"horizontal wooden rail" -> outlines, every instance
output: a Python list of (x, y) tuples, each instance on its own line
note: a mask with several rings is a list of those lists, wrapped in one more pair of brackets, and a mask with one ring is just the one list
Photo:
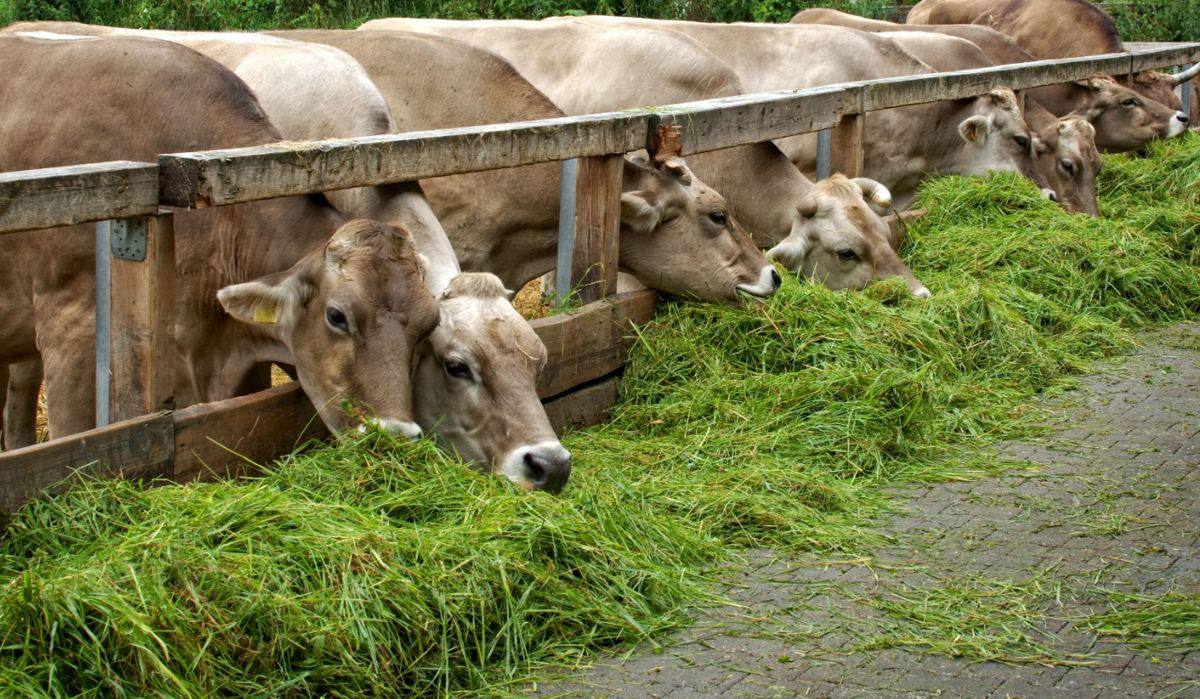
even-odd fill
[(159, 185), (158, 166), (150, 163), (119, 161), (112, 162), (0, 173), (0, 234), (104, 220), (156, 214), (159, 203)]
[(1121, 74), (1200, 61), (1200, 43), (1101, 56), (1052, 60), (963, 71), (913, 76), (739, 96), (646, 109), (528, 122), (307, 143), (283, 143), (260, 147), (160, 156), (163, 205), (205, 207), (291, 195), (626, 152), (643, 147), (649, 130), (662, 121), (680, 124), (685, 155), (829, 129), (847, 116), (883, 109), (978, 96), (998, 86), (1025, 89), (1084, 79), (1095, 73)]

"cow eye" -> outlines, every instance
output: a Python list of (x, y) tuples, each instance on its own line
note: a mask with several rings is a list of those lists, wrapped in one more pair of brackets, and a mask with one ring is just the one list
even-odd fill
[(337, 307), (331, 306), (326, 309), (326, 319), (331, 328), (343, 333), (349, 333), (348, 321), (344, 313)]
[(859, 259), (858, 255), (850, 248), (844, 248), (839, 250), (838, 250), (837, 254), (842, 260), (846, 261), (850, 261)]
[(1029, 140), (1024, 136), (1019, 135), (1014, 137), (1014, 140), (1017, 144), (1022, 150), (1028, 150), (1029, 146)]
[(1138, 102), (1133, 98), (1128, 98), (1122, 101), (1122, 105), (1129, 107), (1136, 106)]
[(450, 377), (468, 380), (472, 379), (472, 374), (470, 368), (463, 362), (455, 360), (447, 360), (444, 364), (445, 371)]
[(1076, 168), (1073, 162), (1065, 159), (1061, 161), (1061, 166), (1064, 171), (1069, 175), (1075, 175)]
[(727, 223), (727, 216), (725, 212), (720, 210), (715, 210), (708, 214), (709, 219), (716, 225), (723, 226)]

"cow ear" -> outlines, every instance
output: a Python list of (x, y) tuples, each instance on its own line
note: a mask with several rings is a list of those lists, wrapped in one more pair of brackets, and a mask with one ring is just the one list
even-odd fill
[(662, 213), (652, 193), (647, 191), (623, 192), (621, 199), (621, 222), (639, 233), (649, 233), (658, 227), (662, 217)]
[(294, 269), (285, 272), (268, 275), (253, 281), (224, 287), (217, 292), (218, 300), (229, 314), (240, 321), (253, 324), (292, 327), (298, 322), (304, 307), (316, 293), (316, 286), (305, 279), (303, 274)]
[(810, 194), (802, 199), (798, 207), (798, 211), (800, 215), (806, 218), (811, 218), (817, 215), (819, 211), (819, 203), (816, 197)]
[(991, 123), (987, 117), (983, 115), (974, 115), (961, 122), (959, 126), (959, 132), (964, 141), (981, 144), (985, 142), (991, 130)]

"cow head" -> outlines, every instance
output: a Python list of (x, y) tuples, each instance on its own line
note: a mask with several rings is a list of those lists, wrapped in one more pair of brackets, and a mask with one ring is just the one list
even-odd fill
[(1037, 172), (1033, 164), (1032, 149), (1032, 135), (1021, 113), (1017, 98), (1013, 91), (1007, 88), (996, 88), (987, 95), (973, 100), (971, 109), (974, 113), (962, 121), (958, 127), (959, 134), (966, 145), (962, 152), (962, 160), (954, 172), (963, 175), (983, 175), (991, 171), (1016, 171), (1035, 181), (1045, 190), (1045, 180)]
[(1098, 148), (1107, 152), (1122, 152), (1140, 149), (1147, 142), (1155, 138), (1172, 138), (1187, 131), (1188, 121), (1187, 116), (1118, 83), (1109, 76), (1096, 75), (1078, 84), (1087, 89), (1086, 103), (1068, 116), (1078, 116), (1092, 123), (1096, 130), (1095, 143)]
[(285, 346), (291, 356), (282, 360), (295, 366), (298, 379), (328, 427), (335, 432), (375, 420), (386, 429), (416, 438), (421, 430), (413, 421), (410, 375), (415, 348), (438, 324), (438, 308), (422, 281), (422, 263), (406, 230), (361, 218), (342, 225), (324, 247), (305, 256), (289, 270), (220, 289), (218, 299), (227, 312), (238, 320), (258, 326)]
[(438, 298), (442, 322), (418, 348), (414, 376), (414, 404), (418, 423), (437, 437), (439, 442), (468, 462), (503, 475), (524, 487), (557, 492), (567, 483), (571, 469), (571, 455), (558, 441), (537, 394), (537, 378), (547, 362), (547, 350), (536, 333), (511, 305), (508, 292), (498, 277), (485, 273), (464, 273), (453, 278)]
[(772, 296), (779, 287), (779, 275), (732, 216), (723, 197), (695, 177), (680, 157), (671, 157), (650, 164), (643, 158), (627, 158), (625, 162), (621, 208), (620, 262), (622, 270), (634, 274), (648, 287), (703, 300), (732, 304), (737, 303), (739, 290), (760, 298)]
[[(1146, 98), (1159, 103), (1176, 112), (1182, 108), (1182, 102), (1179, 96), (1175, 94), (1174, 89), (1179, 83), (1174, 76), (1160, 71), (1146, 71), (1135, 75), (1131, 88)], [(1129, 81), (1125, 79), (1121, 84), (1125, 84)]]
[(1102, 167), (1102, 162), (1094, 141), (1095, 130), (1089, 122), (1077, 117), (1067, 117), (1057, 121), (1035, 137), (1034, 152), (1038, 169), (1047, 180), (1058, 201), (1067, 211), (1099, 216), (1096, 192), (1096, 178)]
[(919, 282), (897, 255), (888, 226), (865, 202), (864, 193), (878, 205), (886, 208), (890, 203), (890, 196), (886, 188), (874, 181), (863, 178), (851, 180), (842, 175), (834, 175), (815, 185), (799, 206), (799, 219), (790, 236), (767, 253), (769, 257), (777, 259), (788, 268), (820, 282), (832, 289), (864, 289), (879, 279), (895, 276), (902, 276), (910, 290), (916, 297), (925, 298), (931, 296), (929, 290)]

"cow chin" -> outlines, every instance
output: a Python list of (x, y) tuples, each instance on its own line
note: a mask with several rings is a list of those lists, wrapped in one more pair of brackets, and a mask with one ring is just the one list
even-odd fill
[(568, 481), (571, 471), (571, 454), (557, 440), (538, 444), (524, 446), (514, 450), (503, 460), (500, 470), (504, 475), (527, 490), (544, 490), (551, 493), (558, 493)]

